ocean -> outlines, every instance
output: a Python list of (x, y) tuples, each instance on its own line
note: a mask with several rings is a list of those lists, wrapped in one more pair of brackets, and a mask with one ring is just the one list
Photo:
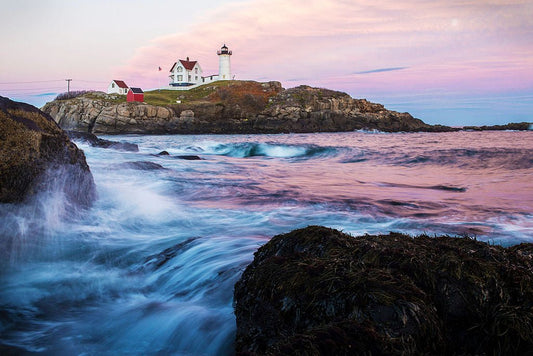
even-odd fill
[[(533, 132), (484, 132), (423, 133), (396, 133), (364, 132), (264, 135), (228, 135), (110, 136), (102, 138), (139, 144), (139, 153), (93, 147), (78, 141), (85, 153), (97, 186), (98, 198), (91, 209), (83, 211), (68, 206), (59, 192), (44, 192), (25, 205), (0, 204), (0, 353), (70, 355), (232, 355), (236, 327), (232, 304), (233, 286), (259, 247), (275, 235), (310, 225), (325, 225), (354, 235), (387, 233), (393, 231), (414, 234), (465, 236), (504, 246), (533, 241)], [(184, 156), (197, 155), (201, 160), (183, 160)], [(156, 156), (165, 149), (169, 156)]]

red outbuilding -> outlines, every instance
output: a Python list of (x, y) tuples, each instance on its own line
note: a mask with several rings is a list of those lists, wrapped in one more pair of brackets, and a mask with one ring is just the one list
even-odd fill
[(142, 89), (140, 88), (138, 88), (130, 87), (128, 92), (127, 95), (127, 101), (130, 102), (143, 102), (144, 100), (144, 93)]

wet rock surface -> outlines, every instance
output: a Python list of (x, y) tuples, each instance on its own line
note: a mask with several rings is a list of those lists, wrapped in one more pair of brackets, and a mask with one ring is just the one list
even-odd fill
[(0, 203), (18, 203), (40, 192), (52, 190), (60, 190), (70, 202), (84, 206), (90, 205), (95, 196), (95, 188), (93, 178), (85, 159), (83, 151), (70, 141), (67, 135), (54, 121), (50, 116), (30, 105), (12, 101), (6, 98), (0, 97)]
[(113, 167), (116, 168), (125, 169), (146, 170), (164, 170), (165, 168), (161, 165), (153, 162), (147, 161), (133, 161), (131, 162), (124, 162)]
[(179, 155), (175, 158), (186, 160), (202, 160), (202, 158), (196, 155)]
[(388, 235), (352, 237), (336, 230), (316, 225), (274, 237), (257, 251), (253, 262), (247, 267), (235, 288), (234, 299), (237, 322), (236, 350), (239, 355), (371, 355), (436, 354), (502, 354), (517, 355), (526, 354), (533, 349), (533, 244), (523, 244), (507, 248), (493, 246), (467, 238), (409, 236), (393, 233)]
[(126, 142), (120, 142), (98, 138), (96, 135), (87, 132), (67, 131), (69, 137), (74, 140), (78, 140), (83, 141), (89, 143), (92, 147), (110, 148), (120, 150), (122, 151), (137, 152), (139, 151), (137, 144), (130, 143)]

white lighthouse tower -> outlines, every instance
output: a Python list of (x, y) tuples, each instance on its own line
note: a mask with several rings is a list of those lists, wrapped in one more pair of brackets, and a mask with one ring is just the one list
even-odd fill
[(228, 47), (224, 44), (218, 52), (217, 50), (217, 54), (219, 57), (219, 74), (218, 79), (221, 80), (228, 80), (232, 79), (231, 74), (231, 69), (230, 56), (232, 55), (232, 51), (228, 50)]

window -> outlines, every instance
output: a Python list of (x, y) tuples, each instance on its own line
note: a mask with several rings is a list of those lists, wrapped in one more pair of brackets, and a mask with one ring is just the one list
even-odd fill
[(115, 83), (112, 83), (112, 88), (115, 88)]
[(183, 81), (183, 76), (182, 75), (178, 75), (177, 78), (178, 81)]
[(188, 75), (188, 81), (191, 81), (191, 75)]
[(182, 72), (183, 70), (184, 69), (180, 66), (178, 66), (177, 69), (178, 72)]
[(195, 74), (198, 74), (198, 68), (195, 68)]
[(198, 76), (195, 76), (195, 81), (198, 81)]

